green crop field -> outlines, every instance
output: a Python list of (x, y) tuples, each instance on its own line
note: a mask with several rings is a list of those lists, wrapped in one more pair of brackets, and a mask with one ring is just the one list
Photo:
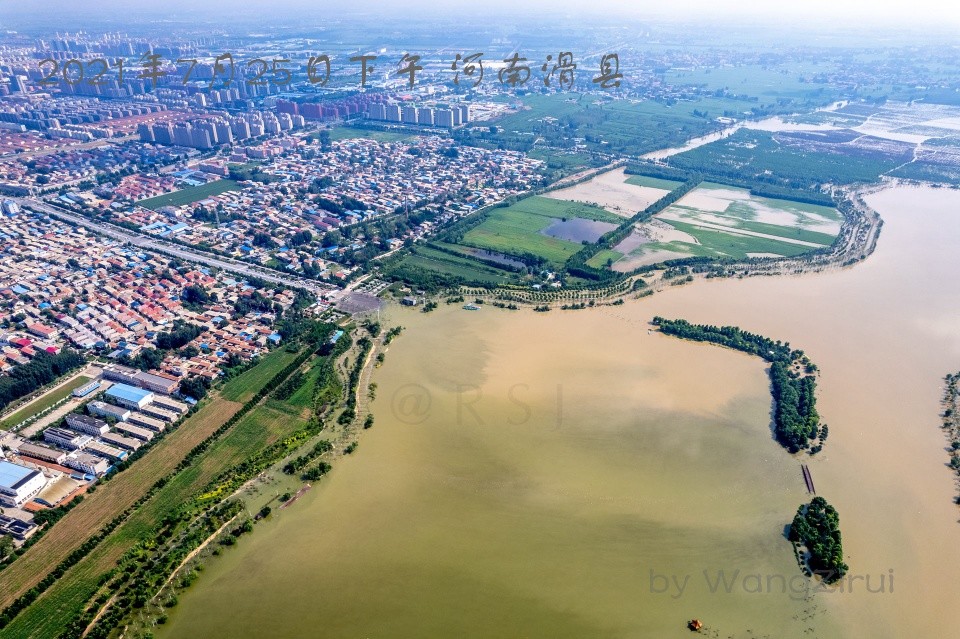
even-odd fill
[(198, 496), (200, 491), (221, 472), (301, 428), (306, 422), (265, 406), (259, 406), (250, 412), (188, 468), (179, 473), (91, 552), (73, 567), (4, 630), (4, 637), (52, 637), (61, 632), (66, 624), (96, 592), (98, 578), (112, 568), (121, 555), (138, 543), (151, 541), (160, 521), (182, 504)]
[(26, 419), (50, 407), (71, 394), (73, 390), (82, 386), (91, 381), (89, 377), (81, 376), (48, 393), (16, 411), (13, 415), (0, 422), (0, 426), (7, 428), (14, 426)]
[[(785, 256), (795, 256), (813, 250), (809, 247), (778, 241), (774, 239), (761, 237), (736, 235), (719, 230), (709, 229), (693, 224), (667, 220), (666, 222), (677, 229), (687, 233), (697, 239), (699, 246), (693, 250), (693, 254), (733, 257), (739, 259), (747, 258), (750, 254), (767, 253)], [(685, 244), (680, 241), (673, 244)]]
[(586, 261), (587, 265), (594, 268), (604, 268), (608, 266), (608, 260), (611, 264), (622, 258), (623, 254), (617, 251), (608, 249), (603, 249)]
[(682, 182), (658, 178), (642, 175), (627, 175), (626, 183), (633, 185), (660, 189), (672, 191), (681, 185)]
[(513, 275), (512, 273), (486, 265), (468, 257), (461, 257), (453, 255), (427, 247), (417, 247), (415, 254), (407, 255), (392, 271), (400, 276), (409, 275), (411, 271), (424, 271), (437, 273), (444, 276), (461, 279), (465, 282), (489, 285), (499, 285), (507, 283)]
[(596, 206), (575, 202), (535, 196), (521, 200), (505, 208), (494, 209), (480, 225), (470, 230), (463, 236), (462, 243), (468, 246), (516, 256), (531, 254), (544, 259), (555, 268), (561, 267), (566, 260), (581, 248), (581, 244), (545, 235), (541, 231), (557, 220), (579, 218), (618, 224), (624, 221), (620, 217)]
[(254, 396), (259, 389), (268, 381), (296, 358), (297, 354), (289, 352), (284, 348), (278, 348), (261, 358), (259, 362), (252, 368), (225, 383), (221, 392), (221, 396), (229, 400), (244, 403)]
[(156, 210), (164, 206), (183, 206), (216, 195), (229, 191), (240, 190), (240, 186), (237, 182), (227, 179), (222, 179), (201, 185), (189, 187), (166, 194), (138, 201), (136, 204), (145, 208)]

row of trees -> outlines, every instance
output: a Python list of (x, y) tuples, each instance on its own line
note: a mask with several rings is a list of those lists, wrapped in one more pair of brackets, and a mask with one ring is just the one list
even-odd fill
[(607, 233), (595, 243), (589, 244), (569, 258), (565, 265), (566, 272), (574, 276), (595, 281), (606, 282), (622, 279), (624, 275), (605, 268), (598, 268), (588, 265), (587, 261), (602, 250), (612, 249), (633, 232), (637, 223), (646, 221), (669, 206), (694, 189), (703, 180), (699, 174), (687, 174), (687, 179), (683, 184), (658, 200), (624, 221), (615, 229)]
[(656, 316), (652, 322), (664, 333), (686, 339), (716, 344), (758, 356), (771, 363), (770, 373), (772, 393), (775, 404), (774, 419), (774, 433), (777, 441), (792, 453), (808, 448), (811, 441), (820, 437), (821, 430), (815, 395), (816, 382), (813, 376), (799, 374), (792, 369), (798, 364), (804, 365), (808, 372), (813, 372), (817, 369), (800, 350), (793, 350), (788, 343), (778, 341), (731, 326), (696, 325), (681, 319), (671, 320)]
[(28, 395), (74, 369), (84, 364), (86, 360), (79, 352), (66, 348), (59, 353), (53, 354), (43, 351), (38, 351), (31, 361), (16, 367), (6, 376), (0, 378), (0, 410), (12, 402)]
[[(136, 502), (119, 514), (72, 552), (35, 586), (19, 597), (0, 613), (0, 630), (9, 624), (17, 614), (32, 603), (70, 568), (81, 560), (95, 548), (134, 512), (179, 473), (187, 468), (215, 442), (305, 362), (315, 352), (311, 349), (307, 349), (290, 364), (272, 378), (247, 402), (223, 424), (186, 454), (173, 471), (158, 479)], [(117, 472), (121, 472), (137, 459), (143, 456), (158, 440), (154, 440), (123, 462), (117, 465)], [(317, 326), (316, 334), (329, 335), (335, 329), (335, 325), (316, 322)], [(115, 472), (106, 479), (116, 476)], [(38, 539), (40, 535), (35, 535), (33, 539)]]

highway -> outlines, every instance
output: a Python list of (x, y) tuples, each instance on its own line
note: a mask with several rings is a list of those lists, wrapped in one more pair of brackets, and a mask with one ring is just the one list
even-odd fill
[(218, 268), (241, 276), (254, 277), (276, 284), (303, 289), (318, 295), (333, 296), (342, 290), (337, 287), (263, 268), (234, 259), (217, 256), (150, 236), (142, 235), (115, 225), (90, 219), (49, 203), (29, 198), (9, 198), (18, 203), (21, 207), (46, 214), (61, 220), (67, 221), (97, 233), (132, 245), (143, 249), (161, 253), (192, 262)]

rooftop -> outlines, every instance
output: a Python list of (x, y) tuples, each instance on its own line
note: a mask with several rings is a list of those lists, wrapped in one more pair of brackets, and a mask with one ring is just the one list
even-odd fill
[(107, 396), (119, 398), (131, 402), (139, 402), (148, 397), (152, 396), (152, 392), (124, 384), (115, 384), (105, 392)]
[(38, 472), (30, 468), (15, 464), (5, 460), (0, 460), (0, 486), (11, 489), (15, 489), (19, 485), (25, 480)]

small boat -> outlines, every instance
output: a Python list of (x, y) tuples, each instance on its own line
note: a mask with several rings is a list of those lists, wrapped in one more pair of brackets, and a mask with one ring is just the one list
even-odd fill
[(472, 311), (476, 311), (480, 310), (480, 306), (472, 304), (467, 304), (463, 306), (463, 309)]
[(696, 632), (700, 631), (703, 627), (702, 622), (698, 619), (694, 619), (688, 622), (687, 627), (692, 631)]

